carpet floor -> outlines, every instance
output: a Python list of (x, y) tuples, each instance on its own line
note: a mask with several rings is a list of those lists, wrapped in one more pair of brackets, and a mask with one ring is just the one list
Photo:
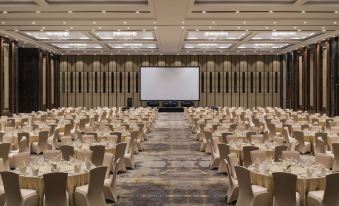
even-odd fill
[(225, 195), (227, 190), (227, 179), (226, 175), (217, 173), (217, 170), (210, 170), (208, 167), (211, 157), (208, 155), (199, 151), (200, 143), (193, 140), (194, 135), (190, 130), (185, 120), (183, 113), (159, 113), (153, 132), (149, 134), (149, 140), (143, 143), (145, 150), (135, 156), (135, 160), (136, 166), (134, 170), (128, 170), (127, 173), (119, 174), (117, 178), (117, 189), (119, 196), (118, 202), (112, 205), (136, 205), (140, 206), (173, 205), (202, 205), (206, 206), (213, 205), (226, 205)]

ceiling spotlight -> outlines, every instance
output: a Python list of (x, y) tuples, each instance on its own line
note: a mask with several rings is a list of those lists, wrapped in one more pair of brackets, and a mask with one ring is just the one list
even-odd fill
[(215, 24), (215, 21), (212, 21), (212, 24)]
[(155, 25), (154, 29), (156, 30), (157, 28)]
[(267, 26), (264, 28), (269, 29), (269, 27)]
[(68, 11), (68, 13), (73, 13), (73, 11)]
[(338, 14), (338, 11), (334, 11), (335, 14)]
[(306, 13), (306, 11), (301, 11), (301, 13)]
[(201, 12), (204, 14), (208, 13), (204, 10)]
[(137, 14), (141, 13), (139, 12), (141, 11), (136, 11)]
[(237, 26), (238, 31), (241, 27), (239, 26)]
[(102, 13), (106, 13), (107, 12), (103, 10)]
[(209, 26), (209, 29), (212, 29), (212, 26)]
[(273, 13), (272, 9), (270, 12), (269, 10), (269, 13)]
[(186, 27), (182, 26), (181, 29), (184, 29)]
[(2, 20), (2, 24), (5, 24), (4, 20), (3, 22)]
[(20, 30), (16, 29), (13, 31), (17, 32)]
[(305, 21), (302, 23), (307, 24), (307, 22)]
[(153, 24), (156, 24), (156, 21), (153, 21)]
[(292, 28), (297, 29), (297, 27), (295, 26)]
[(244, 21), (243, 24), (246, 24), (248, 22)]
[(125, 21), (122, 23), (127, 24), (127, 22)]
[(184, 20), (183, 22), (182, 20), (182, 24), (185, 24)]
[(130, 28), (131, 27), (127, 27), (128, 31)]
[(103, 28), (101, 27), (100, 25), (98, 28), (99, 30)]
[(333, 24), (337, 24), (336, 20), (334, 23), (333, 21)]
[(303, 31), (299, 29), (300, 30), (296, 30), (299, 32)]
[(94, 28), (93, 30), (90, 31), (95, 32)]
[(36, 24), (34, 20), (32, 23), (34, 26)]
[(200, 31), (198, 30), (200, 29), (195, 29), (196, 32)]
[(65, 26), (66, 22), (66, 21), (64, 21), (63, 23)]
[(94, 24), (96, 24), (96, 21), (91, 22)]
[(6, 12), (8, 11), (3, 11), (4, 14), (8, 13)]
[(235, 13), (240, 13), (240, 11), (236, 11)]
[(70, 29), (73, 30), (73, 26), (71, 26)]

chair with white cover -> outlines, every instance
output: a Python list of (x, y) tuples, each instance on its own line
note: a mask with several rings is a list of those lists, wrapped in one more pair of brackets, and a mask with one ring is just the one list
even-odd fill
[[(116, 159), (120, 159), (120, 160), (118, 164), (118, 168), (117, 172), (126, 172), (126, 168), (124, 160), (124, 156), (126, 151), (127, 143), (125, 142), (121, 142), (123, 143), (118, 143), (116, 146), (116, 150), (114, 158), (114, 162), (115, 162), (119, 161)], [(114, 172), (113, 170), (112, 172)]]
[(289, 146), (283, 145), (278, 145), (280, 146), (276, 146), (275, 148), (274, 157), (274, 161), (276, 162), (280, 162), (278, 161), (282, 160), (282, 153), (283, 151), (287, 151), (288, 147)]
[(74, 147), (69, 145), (62, 145), (58, 148), (61, 150), (63, 160), (68, 161), (72, 158), (70, 157), (74, 157)]
[(220, 142), (219, 137), (213, 137), (210, 139), (211, 149), (211, 153), (212, 159), (210, 165), (210, 169), (213, 169), (218, 168), (218, 167), (220, 163), (220, 157), (219, 152), (218, 145)]
[(283, 151), (282, 154), (282, 159), (285, 160), (289, 160), (287, 159), (294, 160), (300, 160), (300, 153), (296, 151)]
[(251, 181), (250, 172), (247, 168), (239, 166), (235, 166), (235, 171), (236, 171), (239, 188), (239, 195), (237, 201), (236, 206), (267, 206), (269, 202), (269, 197), (267, 189), (263, 187), (256, 185), (251, 185)]
[(86, 162), (87, 161), (92, 161), (92, 157), (93, 151), (89, 150), (80, 150), (76, 152), (76, 159), (82, 161)]
[(220, 143), (218, 144), (219, 156), (220, 156), (220, 160), (218, 168), (218, 172), (221, 173), (227, 173), (227, 167), (228, 167), (225, 161), (224, 161), (229, 153), (230, 149), (229, 145), (228, 145), (224, 143)]
[(9, 156), (10, 148), (11, 144), (9, 143), (0, 143), (0, 157), (3, 161), (4, 167), (6, 171), (10, 169), (9, 164), (8, 158)]
[(102, 206), (106, 205), (106, 203), (104, 193), (104, 184), (105, 176), (107, 168), (102, 166), (101, 167), (97, 167), (91, 170), (90, 169), (90, 174), (89, 183), (90, 184), (77, 187), (76, 187), (74, 196), (75, 202), (75, 206)]
[(18, 153), (13, 157), (14, 161), (14, 166), (15, 168), (19, 168), (22, 167), (27, 166), (28, 162), (30, 159), (30, 153), (26, 152), (22, 152), (24, 153)]
[(212, 153), (212, 147), (211, 149), (212, 145), (212, 133), (209, 131), (204, 131), (204, 136), (203, 136), (206, 142), (206, 148), (205, 153), (210, 154)]
[(19, 184), (19, 175), (13, 172), (6, 171), (2, 172), (1, 171), (1, 176), (3, 183), (5, 194), (6, 194), (5, 199), (5, 206), (37, 206), (38, 204), (37, 192), (35, 190), (27, 189), (20, 189)]
[(43, 176), (44, 184), (44, 194), (43, 205), (46, 206), (68, 206), (69, 204), (69, 198), (67, 190), (67, 183), (68, 175), (67, 173), (57, 172), (53, 173), (44, 174)]
[(331, 169), (333, 166), (333, 156), (330, 154), (321, 153), (317, 153), (316, 155), (315, 153), (315, 161), (324, 167), (328, 169)]
[(255, 151), (250, 151), (250, 155), (252, 163), (258, 162), (259, 163), (264, 162), (267, 158), (266, 152), (261, 150), (253, 150)]
[(251, 157), (250, 152), (255, 150), (259, 150), (259, 147), (253, 146), (244, 146), (243, 149), (243, 155), (244, 155), (243, 159), (244, 157), (243, 161), (243, 165), (246, 167), (250, 166), (252, 164), (252, 160)]
[(92, 145), (94, 146), (90, 146), (90, 150), (93, 152), (92, 155), (92, 163), (96, 166), (102, 166), (104, 158), (105, 150), (105, 146), (103, 145)]
[(72, 136), (63, 136), (61, 137), (60, 138), (61, 144), (64, 145), (69, 145), (73, 144)]
[(60, 129), (59, 127), (54, 130), (54, 134), (48, 138), (47, 142), (50, 148), (54, 149), (54, 150), (58, 148), (58, 142), (60, 138), (59, 133)]
[(233, 133), (229, 132), (224, 132), (222, 133), (221, 134), (221, 138), (222, 142), (228, 144), (226, 143), (230, 143), (227, 141), (227, 136), (229, 135), (233, 135)]
[(107, 167), (107, 169), (106, 173), (105, 178), (108, 178), (110, 176), (111, 168), (113, 163), (114, 155), (112, 153), (106, 152), (105, 151), (102, 165), (103, 166)]
[(228, 179), (228, 186), (226, 196), (228, 205), (230, 203), (232, 203), (237, 200), (239, 194), (239, 190), (238, 181), (233, 177), (232, 172), (230, 166), (232, 164), (228, 156), (223, 160), (227, 166), (226, 168)]
[(334, 156), (333, 171), (339, 171), (339, 143), (332, 143), (333, 152)]
[[(3, 206), (5, 203), (5, 195), (6, 197), (5, 192), (3, 186), (3, 184), (1, 176), (0, 177), (0, 205)], [(3, 161), (0, 157), (0, 172), (1, 172), (5, 171), (4, 164), (3, 165)]]
[[(119, 163), (124, 161), (122, 155), (122, 158), (118, 158), (112, 163), (113, 165), (113, 172), (112, 176), (105, 179), (104, 184), (104, 191), (105, 199), (108, 200), (112, 201), (113, 203), (117, 202), (116, 187), (115, 189), (117, 173), (119, 169), (118, 167)], [(123, 144), (122, 142), (121, 144)]]
[(299, 206), (300, 204), (300, 196), (298, 192), (296, 192), (297, 180), (297, 175), (281, 172), (276, 172), (272, 174), (273, 180), (273, 206), (287, 206), (285, 205), (292, 206)]
[(110, 135), (114, 135), (117, 136), (116, 142), (117, 144), (122, 142), (122, 132), (114, 131), (115, 132), (111, 132)]
[(43, 155), (45, 161), (48, 160), (60, 160), (62, 155), (60, 150), (46, 150)]
[(128, 138), (126, 138), (127, 143), (126, 152), (125, 150), (124, 160), (126, 168), (134, 169), (134, 154), (133, 150), (136, 139), (137, 136), (139, 132), (137, 131), (132, 131), (131, 134), (132, 135)]
[(334, 174), (330, 174), (325, 177), (325, 190), (311, 191), (308, 192), (307, 201), (307, 206), (335, 206), (339, 205), (339, 192), (338, 188), (339, 180), (339, 173), (332, 173)]
[(34, 154), (39, 154), (44, 152), (47, 148), (47, 142), (49, 131), (40, 131), (39, 133), (38, 142), (33, 142), (31, 145), (31, 152), (36, 153)]
[(236, 173), (234, 168), (236, 167), (234, 166), (239, 166), (239, 160), (236, 153), (230, 153), (227, 157), (228, 163), (229, 169), (230, 167), (231, 174), (234, 179), (237, 179)]
[(257, 133), (252, 131), (248, 131), (247, 133), (246, 131), (246, 141), (251, 142), (252, 140), (252, 136), (257, 134)]
[(311, 143), (309, 142), (305, 142), (304, 136), (304, 132), (300, 131), (294, 131), (293, 134), (295, 138), (298, 142), (296, 146), (296, 150), (303, 154), (308, 153), (306, 152), (311, 152)]

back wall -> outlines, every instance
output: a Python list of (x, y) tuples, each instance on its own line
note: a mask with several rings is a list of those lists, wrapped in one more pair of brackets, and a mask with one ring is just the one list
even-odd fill
[(104, 106), (121, 106), (123, 107), (127, 105), (127, 98), (132, 98), (133, 106), (145, 106), (146, 102), (139, 101), (140, 73), (140, 66), (200, 66), (200, 101), (195, 101), (195, 106), (244, 106), (248, 107), (259, 106), (280, 106), (282, 101), (281, 95), (282, 81), (282, 65), (281, 56), (272, 55), (264, 56), (256, 56), (252, 55), (248, 56), (236, 55), (238, 56), (214, 55), (183, 55), (179, 56), (167, 55), (149, 55), (145, 56), (135, 55), (120, 55), (116, 56), (98, 55), (65, 55), (60, 57), (59, 93), (60, 99), (60, 106), (72, 106), (76, 107), (81, 106), (91, 107)]

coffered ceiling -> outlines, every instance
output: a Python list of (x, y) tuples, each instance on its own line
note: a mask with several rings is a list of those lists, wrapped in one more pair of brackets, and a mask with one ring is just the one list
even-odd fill
[(21, 47), (38, 47), (60, 54), (183, 54), (259, 54), (281, 54), (339, 34), (339, 0), (0, 0), (0, 34), (19, 41)]

